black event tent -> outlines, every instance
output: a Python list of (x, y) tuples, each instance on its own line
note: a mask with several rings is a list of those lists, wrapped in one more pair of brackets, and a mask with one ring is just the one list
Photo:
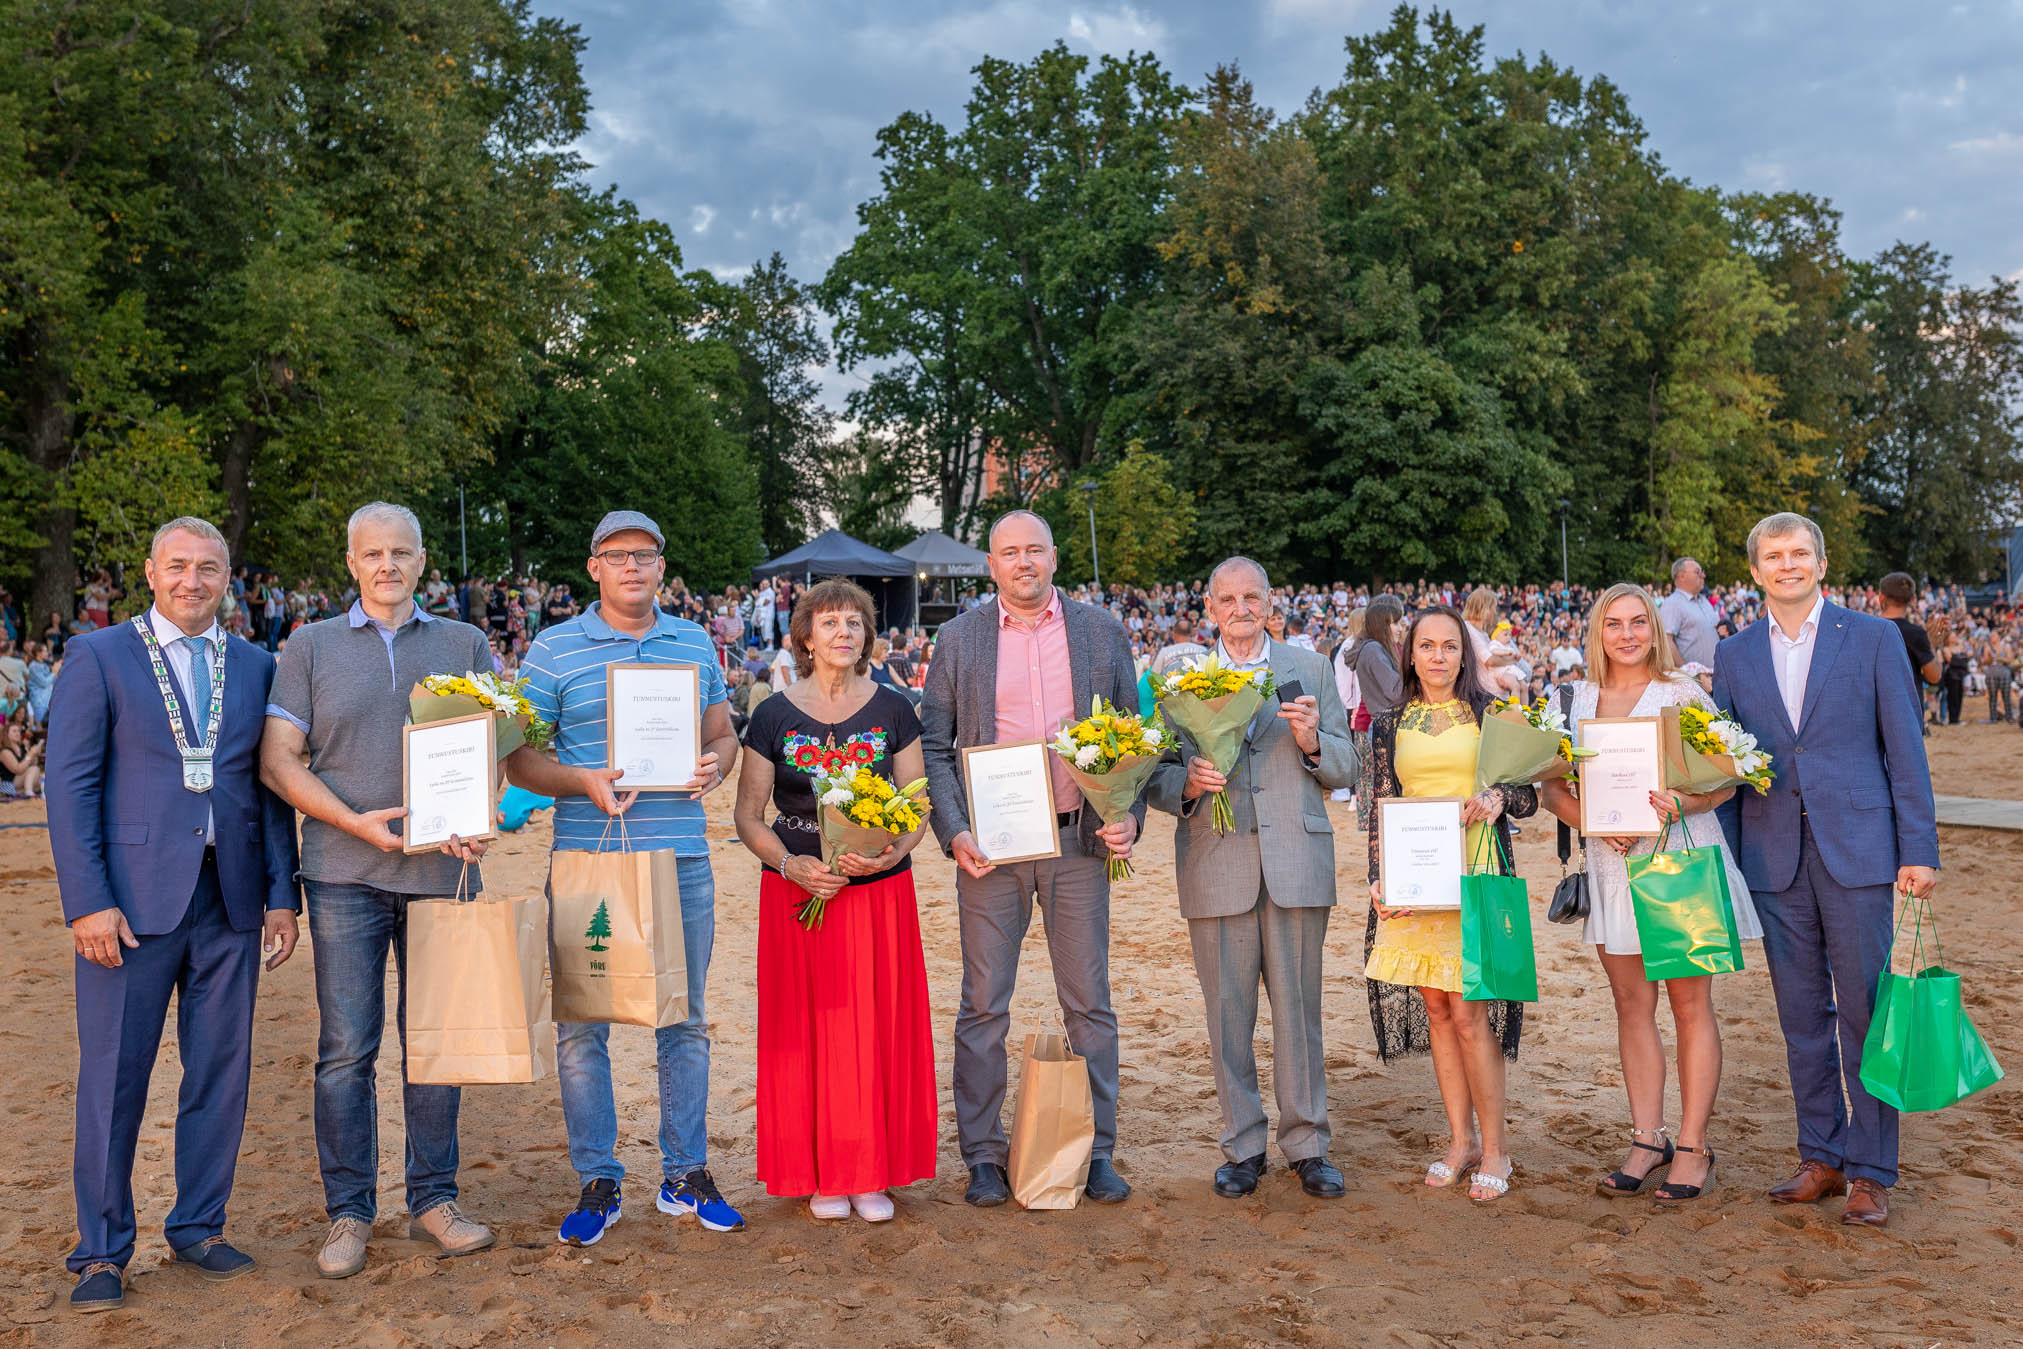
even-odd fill
[(751, 573), (754, 581), (778, 577), (806, 582), (822, 577), (843, 576), (865, 585), (876, 603), (880, 630), (912, 625), (914, 565), (907, 559), (882, 551), (833, 528), (822, 533), (800, 547), (758, 565)]
[(917, 577), (983, 577), (989, 575), (986, 554), (938, 530), (931, 530), (897, 550), (897, 555), (913, 564)]

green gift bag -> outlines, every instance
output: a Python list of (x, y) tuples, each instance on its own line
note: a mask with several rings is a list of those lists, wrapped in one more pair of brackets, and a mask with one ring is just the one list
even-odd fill
[(1743, 960), (1723, 854), (1718, 846), (1688, 847), (1673, 851), (1661, 851), (1670, 829), (1649, 855), (1627, 858), (1627, 869), (1646, 978), (1651, 981), (1741, 971)]
[(1902, 1111), (1932, 1111), (1950, 1106), (2002, 1079), (2004, 1073), (1962, 1007), (1960, 977), (1939, 964), (1924, 964), (1921, 935), (1925, 926), (1933, 927), (1935, 958), (1941, 958), (1936, 929), (1926, 901), (1907, 897), (1891, 947), (1894, 952), (1904, 917), (1915, 913), (1912, 974), (1896, 975), (1886, 966), (1879, 979), (1876, 1001), (1862, 1053), (1861, 1081), (1873, 1096)]
[[(1464, 1000), (1534, 1002), (1539, 998), (1527, 883), (1519, 876), (1499, 874), (1493, 867), (1485, 872), (1472, 869), (1461, 881), (1461, 916)], [(1496, 837), (1493, 825), (1484, 825), (1484, 837)]]

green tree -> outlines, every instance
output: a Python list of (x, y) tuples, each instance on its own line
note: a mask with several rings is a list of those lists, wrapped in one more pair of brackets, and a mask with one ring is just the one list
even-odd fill
[(608, 949), (604, 944), (604, 939), (611, 937), (613, 933), (606, 902), (601, 900), (584, 934), (590, 940), (589, 951), (603, 951)]
[(1185, 96), (1149, 54), (1102, 58), (1096, 68), (1058, 43), (1025, 65), (987, 57), (979, 66), (963, 129), (952, 133), (924, 114), (908, 113), (880, 132), (881, 193), (859, 208), (860, 230), (823, 285), (846, 364), (902, 359), (852, 407), (882, 429), (902, 421), (919, 429), (893, 443), (915, 455), (913, 472), (936, 474), (944, 525), (954, 530), (974, 507), (973, 479), (988, 449), (1015, 467), (1003, 504), (1026, 504), (1034, 491), (1098, 461), (1101, 431), (1133, 357), (1122, 332), (1132, 307), (1156, 292), (1172, 129)]
[[(1140, 442), (1130, 443), (1123, 458), (1103, 472), (1087, 502), (1078, 484), (1051, 493), (1047, 514), (1061, 521), (1060, 545), (1070, 577), (1093, 576), (1093, 563), (1099, 563), (1103, 583), (1147, 586), (1177, 578), (1188, 540), (1196, 531), (1197, 513), (1194, 501), (1174, 483), (1169, 465)], [(1096, 552), (1093, 559), (1086, 511), (1093, 502)]]
[(1350, 356), (1320, 360), (1306, 383), (1303, 409), (1332, 451), (1303, 515), (1302, 531), (1338, 540), (1350, 555), (1366, 559), (1374, 580), (1433, 573), (1495, 583), (1524, 580), (1523, 555), (1509, 540), (1540, 536), (1566, 483), (1564, 470), (1511, 433), (1493, 389), (1468, 378), (1423, 341), (1420, 310), (1435, 294), (1413, 294), (1402, 268), (1379, 267), (1363, 276), (1343, 335)]
[(789, 275), (783, 258), (777, 251), (765, 262), (756, 264), (737, 289), (722, 293), (707, 330), (711, 337), (737, 352), (739, 382), (729, 390), (730, 424), (743, 439), (757, 475), (761, 537), (768, 557), (789, 551), (817, 530), (824, 482), (823, 460), (834, 435), (834, 415), (819, 402), (819, 387), (810, 371), (829, 361), (829, 347), (819, 334), (813, 290)]
[(1340, 310), (1340, 270), (1323, 241), (1320, 172), (1310, 143), (1291, 124), (1277, 124), (1233, 66), (1212, 73), (1199, 107), (1188, 112), (1175, 135), (1175, 196), (1165, 215), (1170, 231), (1157, 245), (1165, 265), (1161, 295), (1135, 309), (1129, 330), (1134, 356), (1130, 385), (1113, 410), (1112, 424), (1149, 444), (1172, 465), (1173, 477), (1197, 507), (1194, 530), (1179, 535), (1183, 556), (1197, 572), (1232, 554), (1252, 555), (1276, 575), (1344, 571), (1334, 536), (1311, 539), (1296, 532), (1302, 500), (1313, 489), (1321, 442), (1300, 412), (1300, 388)]
[(705, 273), (681, 273), (681, 255), (665, 225), (642, 218), (631, 204), (611, 193), (573, 198), (572, 230), (553, 244), (558, 255), (570, 258), (571, 282), (552, 322), (528, 337), (521, 394), (493, 443), (491, 465), (437, 480), (423, 523), (438, 542), (455, 537), (458, 487), (473, 523), (473, 565), (487, 572), (535, 570), (554, 580), (581, 577), (592, 529), (603, 513), (620, 505), (645, 511), (664, 528), (669, 572), (696, 586), (718, 587), (743, 578), (761, 557), (757, 478), (729, 410), (743, 394), (737, 351), (704, 333), (710, 316), (730, 300), (724, 288)]
[(1865, 409), (1871, 425), (1866, 454), (1851, 468), (1850, 481), (1872, 512), (1863, 519), (1868, 550), (1878, 566), (1903, 569), (1920, 576), (1973, 579), (1989, 571), (1989, 539), (2014, 517), (2016, 485), (2023, 472), (2019, 441), (2019, 408), (2023, 408), (2023, 309), (2015, 282), (1993, 277), (1984, 289), (1959, 284), (1949, 273), (1949, 260), (1927, 245), (1899, 244), (1855, 269), (1858, 315), (1868, 330), (1875, 375), (1875, 389)]

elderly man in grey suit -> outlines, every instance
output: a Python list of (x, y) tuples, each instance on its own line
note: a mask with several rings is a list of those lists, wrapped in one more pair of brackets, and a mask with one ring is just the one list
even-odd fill
[(1131, 1189), (1113, 1167), (1118, 1091), (1118, 1029), (1108, 985), (1109, 896), (1106, 857), (1128, 857), (1144, 816), (1142, 800), (1130, 818), (1104, 827), (1059, 762), (1052, 763), (1060, 857), (994, 867), (972, 837), (959, 761), (964, 747), (1052, 737), (1062, 723), (1085, 716), (1093, 693), (1128, 711), (1137, 707), (1136, 672), (1123, 626), (1103, 609), (1067, 600), (1052, 584), (1058, 558), (1049, 527), (1034, 513), (1014, 510), (996, 521), (989, 534), (989, 565), (996, 596), (941, 627), (926, 680), (920, 712), (933, 827), (945, 852), (956, 860), (963, 979), (955, 1031), (953, 1077), (960, 1150), (972, 1176), (964, 1200), (982, 1208), (1008, 1200), (1008, 1144), (1001, 1117), (1007, 1078), (1006, 1042), (1019, 953), (1037, 899), (1069, 1041), (1088, 1064), (1095, 1134), (1085, 1193), (1097, 1202), (1122, 1203)]
[[(1329, 791), (1354, 783), (1360, 764), (1328, 660), (1307, 649), (1271, 640), (1264, 629), (1272, 592), (1263, 567), (1251, 559), (1233, 556), (1211, 574), (1207, 607), (1221, 634), (1215, 653), (1222, 663), (1241, 670), (1269, 666), (1280, 693), (1254, 716), (1230, 776), (1218, 773), (1183, 734), (1175, 755), (1155, 768), (1146, 797), (1153, 807), (1177, 816), (1175, 847), (1181, 913), (1186, 919), (1204, 1001), (1222, 1122), (1220, 1142), (1227, 1161), (1215, 1172), (1214, 1192), (1233, 1199), (1253, 1193), (1266, 1166), (1268, 1122), (1260, 1094), (1254, 1049), (1260, 981), (1271, 1001), (1279, 1147), (1308, 1195), (1335, 1199), (1346, 1192), (1342, 1176), (1327, 1160), (1330, 1138), (1321, 1029), (1322, 947), (1336, 893), (1333, 830), (1325, 807)], [(1236, 827), (1219, 836), (1203, 796), (1227, 788)]]

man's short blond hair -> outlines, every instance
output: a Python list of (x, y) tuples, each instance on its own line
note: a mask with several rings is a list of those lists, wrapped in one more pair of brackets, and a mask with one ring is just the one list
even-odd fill
[(167, 536), (176, 532), (184, 532), (217, 542), (229, 554), (229, 547), (221, 531), (209, 521), (195, 516), (183, 516), (172, 519), (160, 526), (153, 535), (149, 551), (150, 560), (154, 556)]
[(1756, 564), (1759, 544), (1764, 538), (1784, 537), (1803, 532), (1809, 533), (1817, 557), (1823, 560), (1826, 554), (1823, 532), (1818, 524), (1809, 518), (1793, 512), (1780, 512), (1765, 517), (1752, 528), (1747, 537), (1747, 553), (1751, 565)]

